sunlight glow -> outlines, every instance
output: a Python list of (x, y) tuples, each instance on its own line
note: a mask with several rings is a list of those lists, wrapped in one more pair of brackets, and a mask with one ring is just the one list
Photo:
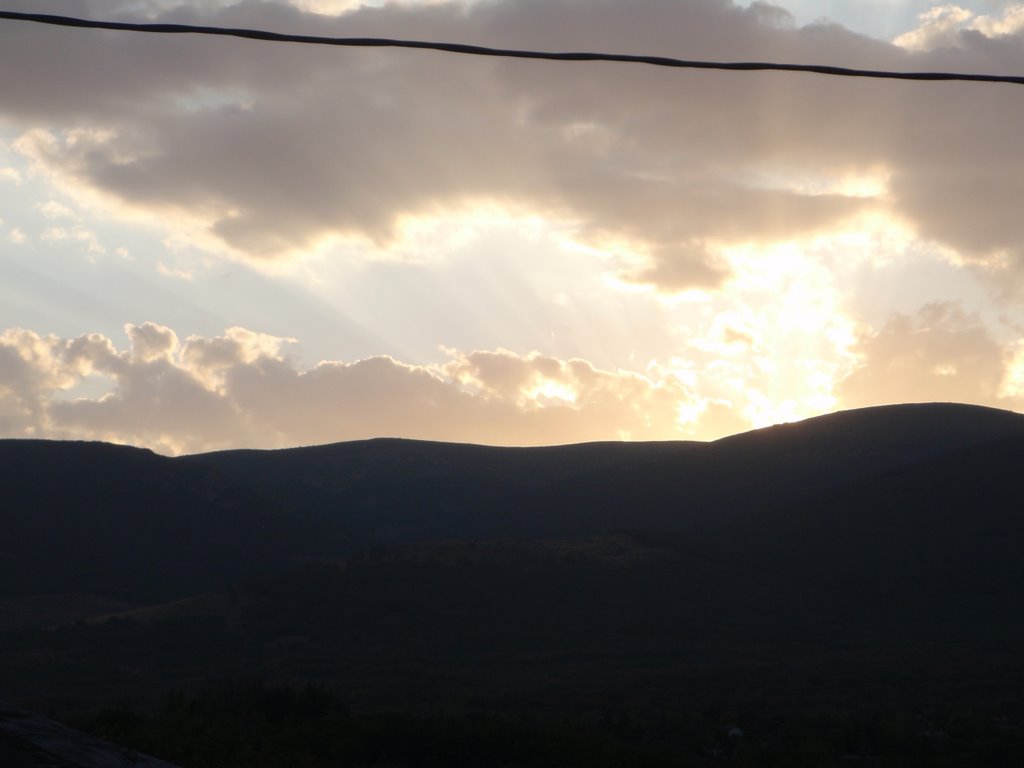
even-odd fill
[(520, 407), (532, 404), (536, 407), (543, 407), (553, 405), (575, 405), (578, 397), (577, 391), (567, 383), (545, 378), (538, 378), (529, 386), (521, 390), (520, 401)]
[(773, 401), (768, 397), (759, 391), (751, 389), (747, 393), (748, 404), (742, 409), (743, 414), (755, 428), (760, 428), (795, 421), (803, 417), (798, 411), (797, 404), (792, 400)]
[(1010, 345), (1008, 349), (1008, 361), (1006, 365), (1004, 377), (1000, 385), (999, 396), (1005, 398), (1019, 398), (1024, 397), (1024, 338)]
[(699, 402), (680, 402), (677, 406), (677, 417), (676, 421), (679, 426), (684, 427), (690, 426), (696, 424), (707, 408), (707, 402), (701, 401)]
[(719, 311), (704, 334), (691, 341), (691, 348), (713, 358), (704, 366), (704, 390), (713, 391), (735, 403), (739, 412), (755, 426), (785, 422), (821, 413), (835, 406), (833, 387), (855, 362), (856, 323), (844, 311), (841, 289), (835, 274), (817, 252), (823, 245), (821, 239), (804, 242), (794, 241), (768, 246), (745, 245), (726, 248), (723, 253), (734, 274), (729, 286), (732, 307)]

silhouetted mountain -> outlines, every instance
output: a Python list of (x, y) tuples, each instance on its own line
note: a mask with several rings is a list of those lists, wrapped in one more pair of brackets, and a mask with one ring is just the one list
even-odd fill
[(562, 490), (562, 506), (578, 512), (562, 524), (575, 535), (595, 532), (603, 522), (606, 527), (661, 528), (671, 530), (695, 530), (731, 525), (735, 519), (757, 516), (773, 508), (788, 506), (834, 488), (846, 488), (867, 482), (876, 475), (1023, 430), (1024, 416), (996, 409), (958, 404), (912, 404), (852, 410), (740, 434), (709, 443), (678, 457), (653, 457), (643, 462), (622, 463), (593, 474), (587, 481)]
[(918, 404), (854, 410), (755, 431), (713, 442), (599, 443), (543, 448), (503, 448), (385, 439), (279, 451), (230, 451), (186, 457), (176, 461), (214, 468), (242, 484), (305, 514), (324, 515), (368, 541), (405, 542), (442, 538), (585, 536), (623, 527), (683, 530), (724, 523), (741, 512), (789, 503), (832, 486), (848, 485), (868, 476), (1024, 429), (1024, 415), (984, 407), (953, 404)]
[(326, 516), (371, 541), (401, 542), (438, 538), (482, 538), (512, 535), (538, 536), (557, 528), (563, 511), (552, 493), (563, 487), (579, 488), (604, 471), (664, 457), (670, 462), (705, 444), (689, 442), (599, 443), (533, 448), (509, 448), (397, 439), (376, 439), (323, 446), (275, 451), (229, 451), (185, 457), (177, 461), (217, 469), (238, 482), (284, 502), (290, 510)]
[(141, 449), (97, 443), (4, 440), (0, 442), (0, 461), (4, 474), (0, 520), (0, 595), (85, 592), (119, 595), (131, 599), (166, 599), (229, 584), (240, 578), (271, 568), (292, 565), (309, 558), (335, 553), (341, 544), (333, 528), (296, 514), (283, 514), (278, 505), (211, 468), (184, 464)]
[(869, 481), (833, 488), (796, 505), (748, 517), (743, 526), (751, 535), (748, 550), (758, 550), (760, 557), (775, 556), (791, 573), (862, 596), (893, 597), (899, 589), (916, 592), (918, 604), (931, 603), (952, 621), (979, 630), (978, 613), (1014, 614), (1024, 580), (1024, 434), (1016, 433), (937, 456), (922, 462), (874, 474)]
[(932, 404), (861, 409), (756, 431), (710, 443), (598, 443), (545, 448), (504, 448), (386, 439), (277, 451), (229, 451), (170, 459), (143, 450), (103, 444), (0, 440), (0, 462), (6, 478), (0, 515), (0, 589), (4, 593), (91, 592), (145, 598), (172, 598), (224, 587), (242, 577), (310, 559), (339, 556), (361, 546), (446, 539), (585, 537), (625, 528), (685, 532), (726, 527), (840, 488), (845, 496), (869, 479), (1008, 435), (1024, 433), (1024, 415), (973, 406)]
[[(574, 712), (615, 702), (647, 713), (725, 701), (794, 708), (878, 713), (879, 702), (918, 713), (936, 701), (954, 702), (946, 719), (962, 731), (963, 702), (989, 719), (969, 732), (1024, 753), (1011, 726), (1024, 715), (1009, 704), (1024, 683), (1024, 615), (1017, 608), (1024, 586), (1024, 415), (971, 406), (935, 404), (863, 409), (760, 430), (710, 443), (595, 444), (523, 450), (384, 439), (283, 451), (232, 451), (171, 459), (123, 446), (0, 441), (6, 478), (0, 551), (6, 610), (28, 594), (92, 592), (90, 621), (51, 626), (9, 620), (0, 631), (0, 675), (11, 696), (74, 701), (146, 693), (215, 676), (324, 682), (361, 707), (419, 711)], [(967, 764), (1015, 764), (986, 761), (983, 742), (967, 740), (956, 748)], [(857, 755), (886, 742), (833, 733), (830, 744), (859, 743)], [(65, 593), (36, 608), (52, 624), (58, 608), (74, 601)], [(933, 749), (908, 725), (906, 755)]]

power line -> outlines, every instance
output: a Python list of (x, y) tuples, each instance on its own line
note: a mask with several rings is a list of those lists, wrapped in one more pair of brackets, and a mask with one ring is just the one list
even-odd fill
[(482, 46), (414, 40), (379, 38), (340, 38), (279, 33), (259, 30), (176, 24), (147, 24), (101, 21), (54, 15), (0, 11), (0, 19), (34, 22), (58, 26), (169, 34), (197, 34), (236, 37), (266, 41), (356, 47), (391, 47), (425, 49), (471, 55), (563, 61), (603, 61), (645, 64), (666, 67), (715, 70), (804, 72), (835, 76), (926, 81), (961, 81), (1024, 84), (1024, 76), (937, 72), (907, 72), (861, 69), (821, 65), (756, 62), (722, 62), (680, 59), (667, 57), (586, 52), (551, 52), (495, 48)]

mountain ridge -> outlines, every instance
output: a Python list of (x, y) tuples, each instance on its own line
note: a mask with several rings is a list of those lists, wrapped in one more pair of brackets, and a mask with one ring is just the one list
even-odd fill
[(221, 588), (259, 573), (378, 545), (401, 545), (440, 539), (583, 538), (623, 529), (696, 533), (756, 526), (756, 519), (774, 520), (776, 510), (821, 502), (828, 494), (857, 495), (851, 488), (923, 462), (1024, 433), (1024, 416), (1012, 412), (957, 404), (913, 404), (846, 411), (740, 434), (712, 442), (589, 443), (535, 448), (508, 448), (387, 438), (274, 451), (237, 450), (171, 458), (143, 449), (93, 442), (0, 440), (0, 463), (8, 477), (0, 524), (8, 534), (0, 543), (0, 583), (5, 594), (88, 592), (138, 600), (167, 600)]

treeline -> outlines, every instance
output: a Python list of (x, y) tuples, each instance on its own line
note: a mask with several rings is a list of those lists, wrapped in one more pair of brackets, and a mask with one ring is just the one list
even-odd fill
[(102, 709), (79, 718), (76, 726), (99, 736), (190, 768), (293, 768), (362, 767), (454, 768), (460, 766), (575, 766), (590, 768), (618, 766), (811, 766), (818, 767), (858, 765), (942, 768), (961, 765), (1014, 766), (1024, 765), (1024, 737), (1019, 724), (1020, 706), (1007, 701), (940, 704), (924, 710), (883, 709), (805, 710), (788, 708), (785, 701), (738, 704), (711, 703), (690, 708), (584, 708), (571, 715), (543, 715), (529, 711), (415, 714), (394, 712), (354, 712), (331, 691), (315, 685), (295, 686), (249, 681), (227, 681), (210, 684), (193, 694), (172, 692), (156, 707), (146, 711), (124, 705)]

